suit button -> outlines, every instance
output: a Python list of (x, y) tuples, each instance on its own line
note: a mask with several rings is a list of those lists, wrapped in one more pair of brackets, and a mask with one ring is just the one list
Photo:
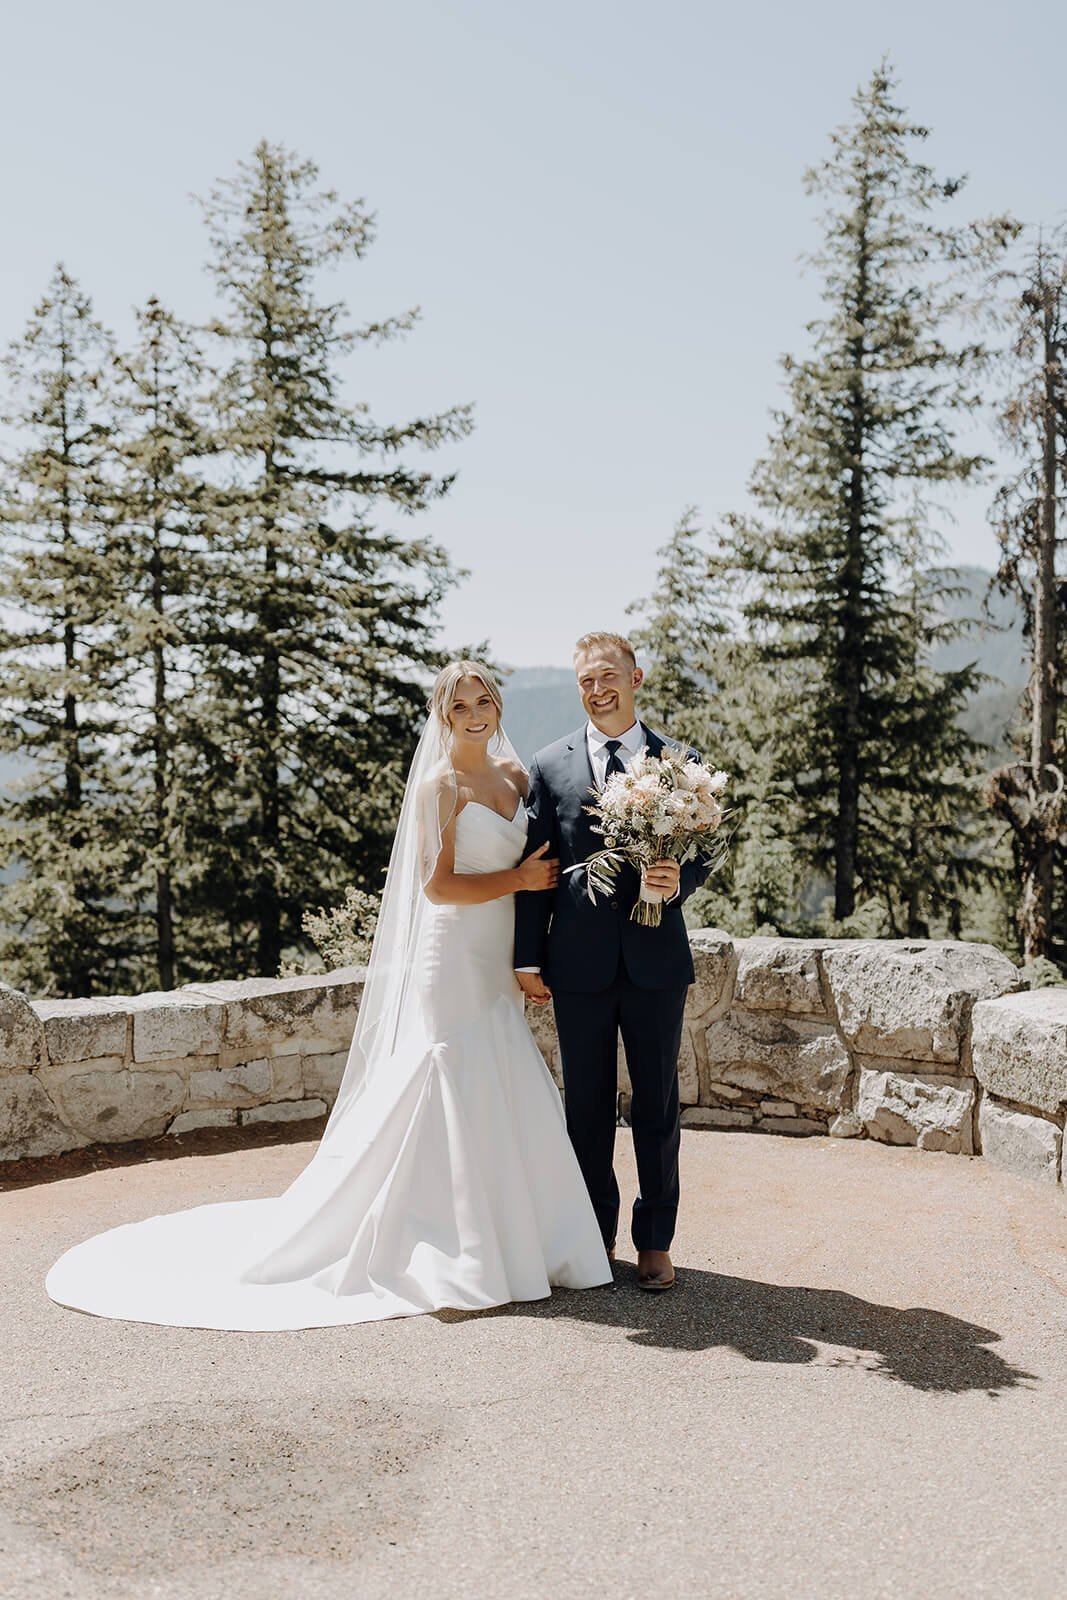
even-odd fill
[(609, 902), (611, 910), (618, 910), (619, 906), (618, 901), (613, 899)]

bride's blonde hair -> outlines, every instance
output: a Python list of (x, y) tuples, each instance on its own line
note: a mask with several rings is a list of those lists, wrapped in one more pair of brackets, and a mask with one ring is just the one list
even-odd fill
[(430, 713), (437, 717), (446, 735), (452, 732), (449, 717), (449, 708), (459, 681), (468, 677), (477, 679), (483, 684), (496, 709), (499, 729), (503, 713), (503, 701), (499, 686), (491, 670), (483, 663), (468, 659), (461, 659), (450, 663), (440, 672), (434, 684), (429, 704)]

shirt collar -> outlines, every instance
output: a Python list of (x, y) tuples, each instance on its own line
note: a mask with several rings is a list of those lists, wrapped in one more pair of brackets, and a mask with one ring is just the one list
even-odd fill
[(645, 733), (640, 721), (636, 721), (625, 733), (615, 736), (605, 734), (590, 722), (587, 723), (586, 733), (588, 745), (591, 753), (596, 753), (602, 750), (609, 738), (617, 738), (619, 743), (631, 754), (636, 754), (645, 742)]

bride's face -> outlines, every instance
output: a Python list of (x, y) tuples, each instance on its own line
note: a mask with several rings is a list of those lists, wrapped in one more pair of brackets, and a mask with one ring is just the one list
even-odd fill
[(498, 715), (494, 701), (483, 683), (477, 678), (467, 677), (459, 679), (448, 707), (448, 722), (454, 738), (484, 746), (497, 733)]

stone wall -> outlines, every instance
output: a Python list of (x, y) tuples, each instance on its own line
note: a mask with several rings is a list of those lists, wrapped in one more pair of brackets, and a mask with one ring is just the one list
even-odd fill
[[(937, 941), (734, 939), (717, 929), (692, 933), (697, 978), (689, 997), (679, 1070), (686, 1125), (765, 1132), (859, 1137), (987, 1158), (1044, 1182), (1061, 1182), (1064, 1112), (1067, 1101), (1067, 989), (1023, 990), (1014, 964), (990, 946)], [(336, 1094), (361, 994), (362, 971), (348, 968), (322, 977), (204, 984), (166, 993), (83, 1001), (35, 1001), (0, 986), (0, 1160), (51, 1154), (94, 1142), (140, 1139), (202, 1127), (312, 1119), (325, 1113)], [(531, 1027), (557, 1082), (560, 1062), (550, 1011), (530, 1011)], [(620, 1088), (627, 1106), (626, 1070), (620, 1060)]]

